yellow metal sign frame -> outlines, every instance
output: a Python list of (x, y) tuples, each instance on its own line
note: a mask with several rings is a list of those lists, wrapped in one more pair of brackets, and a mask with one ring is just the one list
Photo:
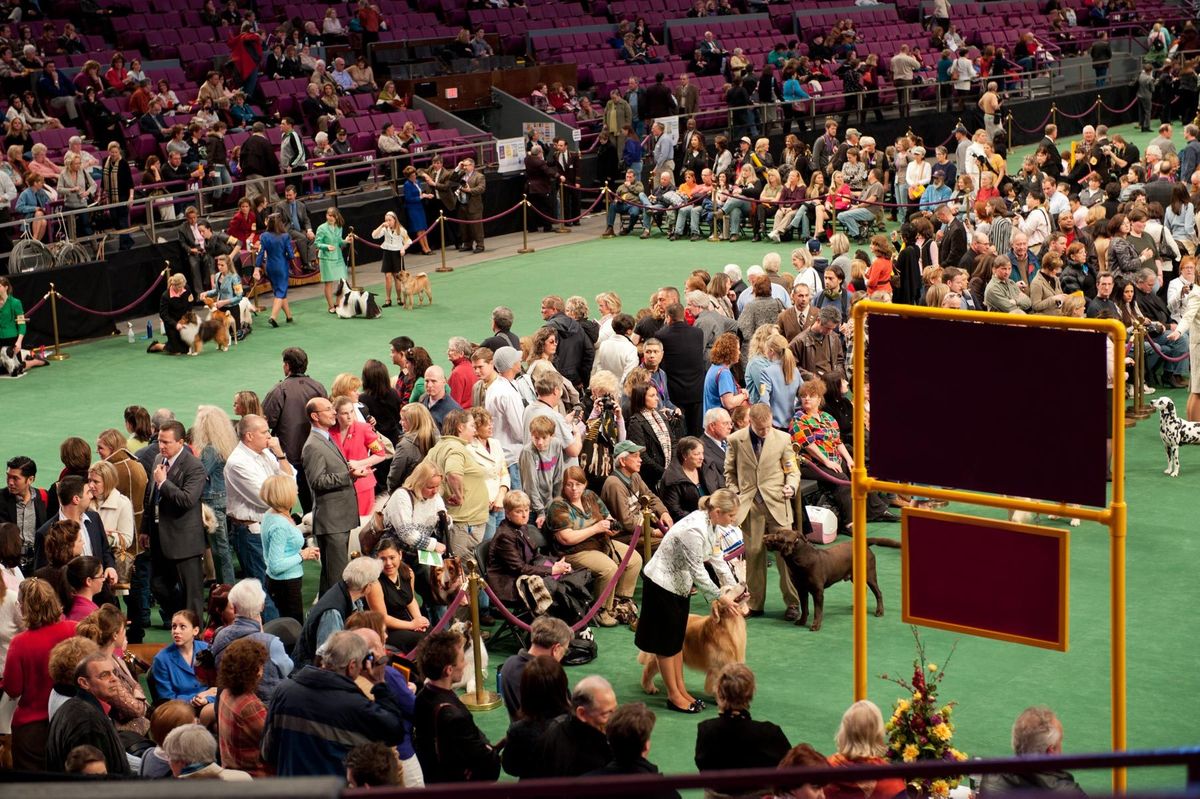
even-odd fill
[[(1107, 335), (1113, 341), (1112, 464), (1112, 492), (1107, 508), (1097, 509), (946, 488), (879, 480), (868, 475), (865, 456), (857, 458), (852, 473), (853, 513), (853, 559), (854, 611), (853, 616), (854, 700), (867, 699), (867, 535), (866, 499), (869, 492), (912, 493), (935, 499), (1094, 521), (1109, 527), (1110, 551), (1110, 670), (1112, 751), (1125, 751), (1127, 744), (1126, 683), (1126, 565), (1125, 548), (1127, 524), (1124, 465), (1125, 461), (1125, 385), (1124, 366), (1126, 331), (1120, 321), (967, 311), (863, 301), (853, 306), (854, 340), (853, 380), (855, 441), (866, 441), (864, 404), (857, 400), (865, 395), (865, 333), (867, 317), (872, 314), (1013, 326), (1095, 331)], [(1113, 792), (1124, 793), (1126, 786), (1125, 769), (1113, 769)]]

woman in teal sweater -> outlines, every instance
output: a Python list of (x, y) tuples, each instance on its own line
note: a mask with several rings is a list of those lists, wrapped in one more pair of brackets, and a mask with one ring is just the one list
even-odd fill
[(302, 624), (304, 620), (302, 592), (303, 560), (319, 560), (319, 548), (305, 548), (303, 534), (290, 518), (291, 511), (297, 500), (297, 489), (294, 479), (284, 475), (276, 475), (267, 479), (260, 490), (260, 497), (271, 509), (265, 514), (261, 524), (261, 534), (266, 563), (267, 589), (282, 616), (290, 616)]
[(26, 324), (22, 302), (13, 293), (12, 285), (8, 278), (0, 276), (0, 348), (14, 347), (27, 368), (45, 366), (47, 362), (22, 351), (23, 338), (26, 331)]
[(350, 242), (350, 236), (343, 237), (344, 220), (337, 208), (331, 207), (326, 210), (325, 221), (316, 230), (314, 243), (317, 251), (322, 282), (329, 313), (336, 313), (333, 291), (335, 283), (346, 279), (347, 273), (342, 247)]

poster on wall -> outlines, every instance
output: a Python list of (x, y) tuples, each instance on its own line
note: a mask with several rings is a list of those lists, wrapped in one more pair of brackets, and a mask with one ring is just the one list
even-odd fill
[(538, 131), (541, 142), (551, 142), (555, 137), (555, 123), (551, 122), (537, 122), (526, 122), (522, 123), (522, 132), (527, 139), (533, 130)]
[(679, 122), (679, 116), (668, 116), (654, 119), (654, 122), (664, 125), (664, 133), (673, 136), (676, 143), (679, 142), (680, 129)]
[(525, 156), (524, 137), (514, 137), (510, 138), (497, 140), (496, 147), (498, 170), (501, 174), (516, 172), (522, 170)]

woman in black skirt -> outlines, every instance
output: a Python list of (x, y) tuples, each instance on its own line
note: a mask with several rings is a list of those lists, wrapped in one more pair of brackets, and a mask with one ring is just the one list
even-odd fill
[(667, 709), (684, 713), (699, 713), (706, 705), (689, 694), (684, 683), (682, 651), (689, 610), (689, 598), (693, 586), (709, 600), (718, 599), (729, 608), (734, 605), (734, 597), (721, 591), (708, 575), (704, 564), (711, 565), (723, 586), (736, 586), (737, 581), (723, 558), (718, 527), (734, 525), (739, 503), (737, 495), (728, 489), (719, 489), (711, 495), (701, 498), (698, 510), (678, 521), (672, 526), (643, 570), (642, 610), (635, 636), (635, 643), (639, 650), (655, 655), (658, 667), (667, 688)]
[(399, 273), (404, 270), (403, 257), (412, 240), (394, 212), (388, 211), (382, 224), (373, 231), (372, 238), (384, 240), (381, 246), (382, 252), (381, 272), (385, 277), (385, 302), (383, 307), (392, 306), (392, 293), (394, 284), (399, 300)]

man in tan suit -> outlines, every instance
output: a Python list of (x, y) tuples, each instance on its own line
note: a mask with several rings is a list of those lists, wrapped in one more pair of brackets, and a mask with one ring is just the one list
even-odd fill
[[(750, 409), (748, 427), (729, 436), (724, 468), (726, 487), (737, 492), (740, 502), (737, 521), (743, 532), (746, 562), (746, 579), (750, 595), (750, 615), (763, 615), (766, 587), (766, 554), (763, 544), (763, 535), (768, 524), (790, 528), (793, 524), (793, 497), (798, 490), (800, 477), (790, 438), (785, 432), (773, 429), (770, 406), (759, 402)], [(786, 568), (779, 568), (780, 586), (787, 608), (786, 618), (792, 620), (798, 616), (799, 599)]]
[(812, 291), (808, 283), (796, 282), (791, 288), (792, 307), (782, 310), (778, 317), (777, 323), (783, 336), (788, 339), (789, 343), (819, 322), (818, 310), (811, 304), (812, 296)]

